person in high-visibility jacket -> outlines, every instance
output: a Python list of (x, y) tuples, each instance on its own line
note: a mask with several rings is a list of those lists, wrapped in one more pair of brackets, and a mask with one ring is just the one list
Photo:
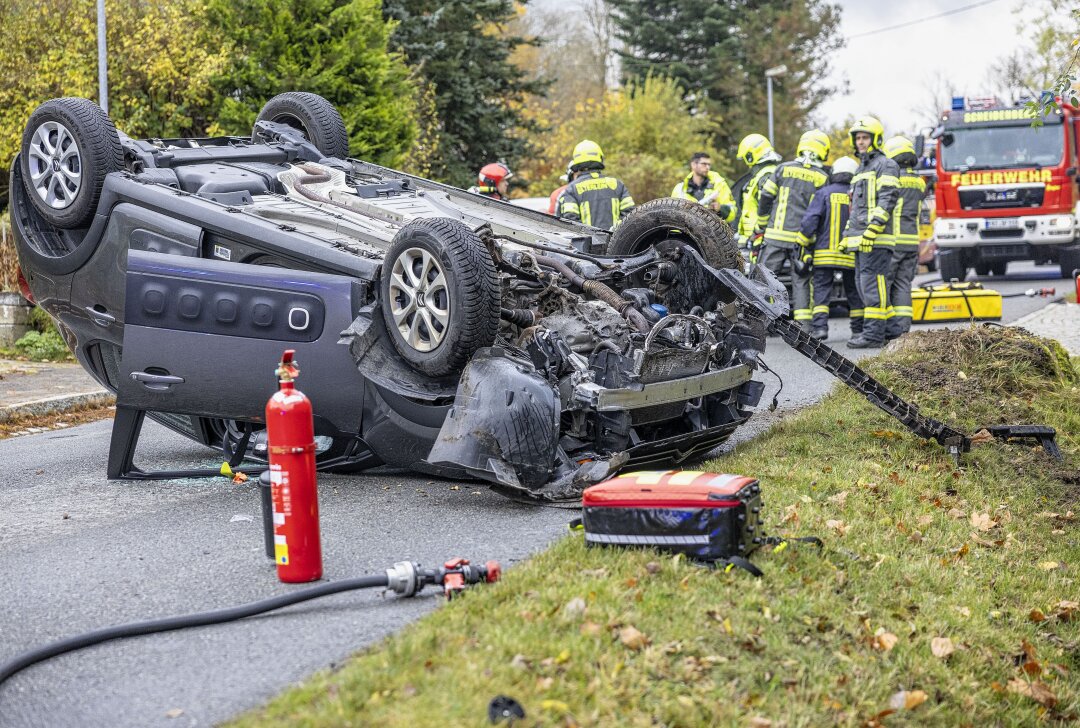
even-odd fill
[(813, 253), (810, 238), (802, 233), (801, 228), (803, 217), (815, 193), (828, 182), (829, 175), (823, 164), (830, 151), (830, 140), (824, 132), (814, 129), (803, 134), (799, 141), (796, 159), (779, 164), (774, 172), (763, 184), (758, 204), (758, 220), (755, 233), (762, 232), (764, 245), (759, 262), (775, 273), (779, 273), (788, 259), (792, 261), (792, 316), (806, 332), (810, 332), (812, 316), (811, 295), (811, 277)]
[(695, 152), (690, 159), (690, 173), (673, 188), (670, 196), (675, 198), (693, 200), (707, 205), (712, 209), (717, 211), (721, 218), (730, 224), (735, 222), (736, 205), (727, 181), (718, 173), (711, 171), (712, 162), (710, 154), (703, 152)]
[(863, 318), (863, 306), (855, 280), (855, 256), (842, 246), (842, 234), (849, 215), (851, 181), (858, 164), (853, 158), (845, 156), (835, 162), (827, 184), (816, 192), (802, 220), (801, 233), (814, 241), (812, 289), (813, 313), (811, 335), (818, 340), (827, 340), (831, 297), (835, 271), (840, 271), (845, 295), (848, 305), (852, 336), (862, 332)]
[(888, 228), (895, 240), (888, 279), (890, 283), (890, 308), (885, 335), (886, 340), (897, 338), (910, 330), (912, 319), (912, 305), (911, 286), (917, 270), (918, 261), (919, 221), (922, 203), (926, 193), (926, 181), (914, 171), (918, 162), (913, 143), (904, 136), (895, 136), (884, 142), (884, 154), (898, 164), (900, 172), (897, 199)]
[(889, 311), (889, 272), (891, 266), (894, 242), (892, 231), (887, 229), (898, 197), (899, 181), (899, 166), (882, 151), (884, 130), (880, 120), (869, 116), (858, 119), (848, 130), (860, 162), (852, 181), (850, 216), (844, 232), (844, 245), (850, 251), (856, 251), (856, 275), (864, 307), (864, 323), (862, 333), (851, 338), (847, 343), (848, 348), (878, 348), (884, 345)]
[(770, 142), (764, 135), (754, 133), (742, 138), (736, 155), (748, 166), (747, 180), (739, 195), (737, 236), (741, 244), (751, 248), (752, 259), (756, 262), (757, 250), (750, 244), (758, 219), (758, 203), (762, 184), (775, 170), (782, 158), (774, 149)]
[(574, 177), (560, 196), (557, 205), (559, 217), (603, 229), (613, 229), (634, 206), (634, 201), (623, 182), (614, 177), (604, 175), (604, 157), (601, 147), (591, 140), (583, 140), (574, 147), (570, 168)]

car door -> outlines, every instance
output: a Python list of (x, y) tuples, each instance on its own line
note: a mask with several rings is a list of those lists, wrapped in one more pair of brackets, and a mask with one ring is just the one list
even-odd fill
[(341, 433), (357, 433), (363, 398), (363, 381), (346, 346), (337, 344), (339, 333), (352, 322), (361, 297), (362, 283), (353, 277), (180, 256), (130, 249), (125, 279), (124, 328), (117, 405), (138, 409), (262, 422), (266, 401), (277, 388), (275, 368), (285, 349), (294, 349), (302, 372), (297, 386), (310, 397), (317, 416), (328, 421)]

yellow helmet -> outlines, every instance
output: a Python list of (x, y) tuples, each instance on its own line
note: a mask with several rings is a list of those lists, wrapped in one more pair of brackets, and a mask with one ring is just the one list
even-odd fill
[(814, 154), (819, 160), (824, 161), (828, 157), (830, 149), (830, 141), (828, 135), (818, 129), (813, 129), (804, 133), (800, 138), (797, 148), (797, 155), (802, 156), (808, 153)]
[(864, 132), (870, 134), (871, 138), (870, 149), (882, 149), (884, 129), (882, 123), (876, 118), (870, 116), (861, 117), (850, 127), (849, 133), (853, 147), (855, 144), (855, 136), (857, 132)]
[(887, 157), (894, 159), (898, 156), (905, 153), (909, 153), (914, 156), (915, 152), (914, 145), (912, 141), (901, 135), (889, 138), (883, 145), (883, 151)]
[(596, 142), (589, 140), (583, 140), (576, 145), (573, 151), (570, 169), (577, 170), (589, 164), (596, 165), (603, 168), (604, 160), (604, 156), (601, 148)]
[(761, 161), (774, 151), (773, 147), (770, 142), (764, 135), (756, 133), (752, 133), (743, 138), (739, 145), (737, 152), (737, 156), (749, 166), (753, 166)]

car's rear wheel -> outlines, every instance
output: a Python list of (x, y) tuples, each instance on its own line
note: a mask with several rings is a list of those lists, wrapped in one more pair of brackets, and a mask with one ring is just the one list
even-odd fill
[[(305, 92), (287, 92), (271, 98), (262, 108), (256, 120), (284, 124), (302, 131), (309, 141), (325, 156), (343, 159), (348, 158), (349, 148), (349, 140), (344, 120), (334, 105), (326, 99), (316, 94)], [(253, 129), (253, 141), (257, 140)]]
[(459, 371), (476, 351), (493, 343), (499, 327), (501, 295), (496, 269), (488, 251), (477, 235), (463, 223), (449, 218), (417, 219), (401, 229), (391, 243), (383, 264), (380, 284), (383, 319), (395, 349), (414, 368), (430, 376), (443, 376)]
[(50, 100), (38, 106), (29, 119), (22, 137), (20, 164), (24, 186), (33, 206), (49, 224), (62, 229), (78, 228), (87, 224), (94, 216), (106, 175), (124, 169), (124, 155), (115, 126), (104, 111), (87, 99), (67, 97)]
[(614, 232), (608, 244), (607, 253), (614, 256), (629, 256), (641, 253), (654, 246), (661, 252), (677, 245), (689, 245), (698, 251), (709, 265), (715, 268), (732, 268), (742, 271), (743, 261), (731, 229), (714, 211), (696, 202), (673, 198), (659, 198), (640, 205), (631, 212)]

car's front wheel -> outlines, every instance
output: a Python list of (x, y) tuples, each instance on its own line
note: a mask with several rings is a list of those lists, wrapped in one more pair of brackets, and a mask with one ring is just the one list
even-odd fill
[(634, 209), (614, 232), (608, 244), (607, 253), (613, 256), (628, 256), (644, 252), (654, 246), (662, 252), (669, 247), (686, 244), (696, 249), (710, 266), (717, 268), (734, 268), (742, 271), (743, 262), (731, 229), (714, 211), (696, 202), (674, 198), (659, 198), (645, 203)]
[(49, 224), (62, 229), (83, 227), (94, 217), (106, 175), (124, 169), (124, 156), (116, 128), (105, 112), (90, 100), (80, 98), (66, 97), (50, 100), (40, 105), (32, 114), (24, 130), (21, 147), (20, 164), (24, 186), (33, 206)]
[(380, 284), (383, 319), (395, 349), (414, 369), (431, 376), (443, 376), (460, 371), (476, 351), (493, 343), (499, 327), (501, 295), (496, 269), (488, 251), (475, 232), (459, 221), (447, 218), (417, 219), (401, 229), (393, 240), (383, 263)]

